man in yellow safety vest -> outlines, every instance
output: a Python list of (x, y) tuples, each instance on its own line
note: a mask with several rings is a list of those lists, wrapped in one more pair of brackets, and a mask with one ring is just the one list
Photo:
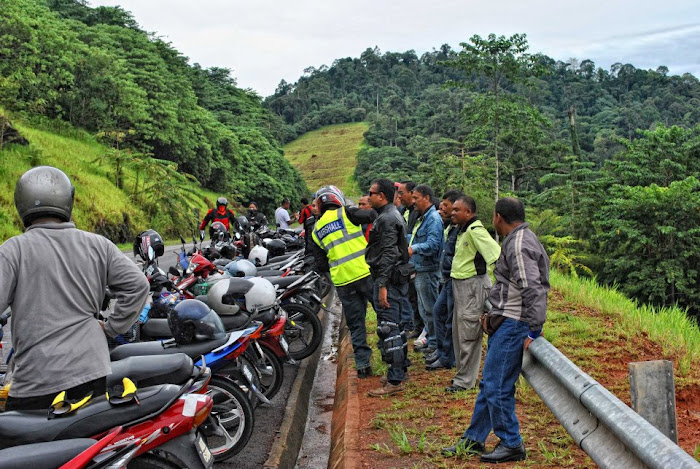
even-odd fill
[(372, 283), (369, 267), (365, 260), (366, 241), (361, 225), (373, 222), (377, 215), (374, 210), (362, 210), (357, 207), (345, 207), (345, 199), (343, 193), (335, 186), (323, 186), (316, 194), (315, 202), (320, 215), (312, 232), (313, 246), (310, 252), (314, 257), (318, 269), (322, 271), (328, 270), (341, 302), (346, 322), (350, 331), (358, 377), (365, 378), (372, 376), (370, 361), (372, 352), (367, 342), (365, 325), (367, 305), (372, 299)]

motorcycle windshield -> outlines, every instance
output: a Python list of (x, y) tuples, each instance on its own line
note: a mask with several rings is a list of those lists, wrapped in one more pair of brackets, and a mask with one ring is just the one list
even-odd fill
[(182, 251), (179, 255), (179, 263), (182, 268), (186, 270), (189, 265), (189, 263), (186, 254), (183, 252)]

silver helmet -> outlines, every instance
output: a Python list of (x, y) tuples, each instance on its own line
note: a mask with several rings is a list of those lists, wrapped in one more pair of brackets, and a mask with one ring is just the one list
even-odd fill
[(18, 181), (15, 189), (14, 200), (16, 208), (24, 225), (29, 226), (35, 220), (42, 217), (55, 217), (68, 222), (71, 218), (75, 189), (67, 175), (59, 169), (48, 166), (40, 166), (31, 169), (23, 174)]

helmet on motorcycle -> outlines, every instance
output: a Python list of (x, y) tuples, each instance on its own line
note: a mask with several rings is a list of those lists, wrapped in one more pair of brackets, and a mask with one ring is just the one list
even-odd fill
[(164, 244), (162, 238), (155, 230), (149, 229), (139, 234), (135, 239), (133, 246), (133, 252), (134, 256), (140, 256), (143, 261), (146, 262), (152, 261), (164, 254)]
[(236, 315), (242, 308), (245, 309), (245, 295), (254, 285), (253, 283), (243, 279), (232, 279), (228, 278), (219, 281), (212, 287), (207, 294), (207, 304), (219, 314), (224, 315)]
[(320, 200), (321, 207), (334, 205), (332, 206), (340, 207), (345, 205), (345, 198), (343, 193), (337, 186), (332, 185), (321, 187), (316, 193), (316, 198)]
[(265, 247), (261, 246), (256, 246), (251, 249), (249, 254), (248, 259), (252, 262), (258, 267), (265, 265), (267, 263), (268, 255), (268, 251)]
[(229, 233), (226, 227), (222, 222), (217, 221), (212, 223), (210, 231), (210, 236), (212, 240), (223, 241), (227, 241), (230, 237)]
[(280, 239), (266, 239), (265, 246), (269, 252), (269, 256), (272, 257), (279, 256), (285, 254), (286, 249), (286, 245), (284, 241)]
[(224, 326), (216, 312), (204, 303), (198, 300), (190, 299), (181, 302), (168, 313), (168, 325), (173, 336), (178, 344), (188, 344), (198, 340), (209, 340), (220, 339), (226, 336)]
[(242, 277), (253, 276), (257, 275), (257, 269), (255, 265), (251, 262), (247, 260), (244, 259), (240, 260), (231, 262), (225, 266), (225, 270), (233, 277)]
[(242, 232), (247, 232), (250, 224), (248, 219), (244, 216), (240, 216), (238, 217), (237, 218), (238, 224)]
[(29, 170), (22, 175), (16, 185), (14, 196), (15, 206), (25, 227), (31, 225), (36, 219), (44, 217), (56, 217), (66, 222), (71, 220), (75, 189), (67, 175), (57, 168), (48, 166), (39, 166)]
[(218, 198), (216, 203), (217, 207), (222, 206), (227, 207), (228, 203), (227, 199), (225, 197), (221, 197), (219, 198)]
[(276, 300), (276, 288), (271, 282), (266, 279), (258, 277), (255, 277), (248, 280), (254, 283), (254, 287), (245, 295), (246, 299), (246, 309), (250, 312), (256, 309), (266, 309), (273, 306)]
[(294, 245), (296, 242), (296, 240), (292, 235), (288, 234), (284, 234), (283, 236), (282, 234), (281, 241), (287, 245)]

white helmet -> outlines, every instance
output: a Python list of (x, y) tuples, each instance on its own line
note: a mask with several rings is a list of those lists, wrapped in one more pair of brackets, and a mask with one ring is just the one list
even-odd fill
[(233, 279), (224, 279), (219, 281), (211, 287), (207, 295), (207, 305), (220, 315), (234, 315), (240, 312), (242, 301), (236, 301), (240, 298), (244, 298), (243, 293), (238, 293), (230, 294), (229, 290), (233, 288), (239, 290), (248, 292), (253, 287), (252, 283), (242, 279), (234, 279), (236, 283), (232, 285), (229, 281)]
[(247, 279), (248, 280), (256, 285), (245, 295), (246, 303), (246, 308), (249, 312), (255, 309), (266, 309), (274, 305), (276, 300), (276, 288), (271, 282), (264, 278), (256, 277)]
[(251, 250), (247, 258), (252, 262), (258, 267), (262, 266), (267, 264), (268, 256), (268, 249), (262, 246), (254, 246)]
[(251, 262), (247, 260), (244, 259), (236, 261), (233, 261), (226, 265), (225, 270), (233, 277), (238, 277), (257, 276), (257, 269), (255, 265)]

